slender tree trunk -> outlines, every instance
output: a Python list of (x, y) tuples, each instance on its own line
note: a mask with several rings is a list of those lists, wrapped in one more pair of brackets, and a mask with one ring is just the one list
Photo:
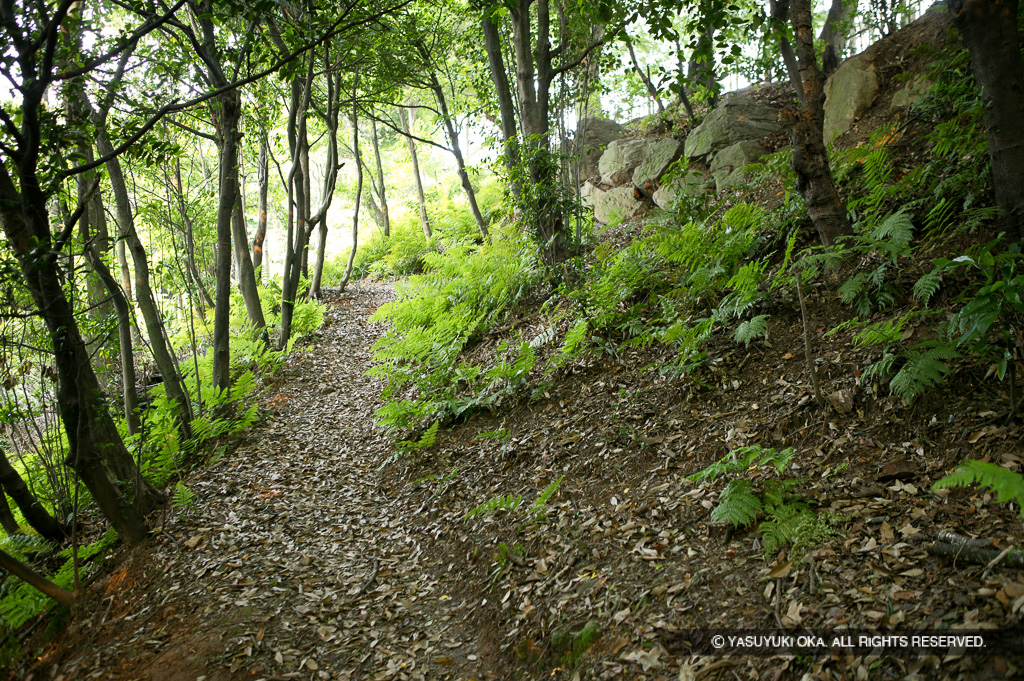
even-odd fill
[[(473, 215), (484, 241), (490, 240), (487, 224), (483, 217), (478, 205), (475, 192), (469, 177), (460, 145), (458, 133), (455, 128), (454, 121), (449, 111), (444, 91), (433, 68), (428, 68), (429, 83), (439, 107), (443, 124), (451, 147), (451, 151), (456, 160), (458, 173)], [(431, 55), (421, 41), (415, 45), (421, 56), (427, 64), (431, 64)]]
[(6, 452), (0, 450), (0, 488), (8, 494), (18, 507), (26, 521), (42, 538), (61, 544), (69, 535), (68, 529), (54, 518), (31, 492), (26, 485), (24, 481), (10, 463)]
[[(158, 310), (150, 282), (149, 264), (144, 247), (137, 233), (126, 183), (119, 159), (115, 156), (105, 164), (114, 197), (119, 231), (132, 257), (134, 266), (136, 298), (147, 330), (154, 359), (164, 379), (164, 385), (168, 398), (174, 405), (174, 411), (182, 437), (191, 438), (191, 404), (174, 363), (171, 350), (165, 340), (162, 318)], [(100, 154), (106, 156), (112, 153), (113, 147), (107, 134), (105, 116), (94, 113), (93, 118), (97, 131), (96, 145)]]
[(841, 57), (847, 43), (847, 37), (852, 26), (852, 20), (857, 11), (858, 0), (833, 0), (818, 39), (824, 46), (821, 63), (822, 77), (826, 79), (837, 69), (841, 61)]
[[(83, 230), (82, 238), (85, 245), (84, 256), (102, 284), (106, 295), (112, 302), (117, 321), (123, 388), (123, 405), (129, 434), (135, 435), (141, 432), (141, 424), (138, 408), (138, 397), (136, 391), (136, 378), (132, 340), (131, 310), (127, 299), (102, 258), (98, 241), (93, 240), (89, 231), (91, 221), (82, 223)], [(92, 205), (98, 216), (103, 216), (102, 203), (93, 200)], [(91, 162), (91, 148), (88, 156)]]
[(307, 131), (307, 117), (314, 65), (314, 59), (310, 56), (305, 76), (292, 81), (288, 126), (289, 144), (292, 157), (292, 167), (289, 174), (289, 195), (294, 197), (294, 203), (290, 202), (290, 210), (294, 208), (295, 219), (289, 221), (289, 226), (282, 281), (282, 300), (280, 348), (286, 347), (291, 333), (291, 326), (301, 273), (301, 255), (306, 247), (305, 238), (310, 211), (309, 156), (309, 147)]
[(405, 108), (400, 107), (399, 110), (400, 121), (406, 137), (412, 161), (414, 178), (418, 197), (421, 223), (426, 240), (431, 239), (432, 235), (426, 208), (426, 204), (415, 143), (411, 135), (411, 117)]
[(491, 74), (498, 100), (504, 149), (504, 160), (512, 179), (511, 190), (514, 196), (518, 198), (523, 194), (518, 179), (519, 152), (515, 108), (504, 63), (501, 39), (489, 9), (481, 22)]
[(269, 339), (255, 276), (254, 267), (250, 257), (242, 196), (240, 191), (236, 191), (236, 205), (232, 220), (232, 229), (235, 248), (235, 257), (238, 265), (237, 270), (238, 285), (246, 307), (247, 315), (255, 333), (261, 338), (264, 344), (269, 344)]
[(76, 594), (63, 589), (39, 574), (26, 565), (22, 563), (6, 552), (0, 551), (0, 567), (24, 581), (61, 605), (70, 609), (75, 605), (77, 598)]
[(637, 73), (645, 87), (652, 101), (656, 103), (659, 112), (663, 112), (665, 108), (657, 89), (653, 84), (651, 80), (641, 67), (635, 54), (634, 47), (631, 41), (627, 38), (625, 41), (634, 70)]
[(1024, 231), (1024, 62), (1017, 30), (1018, 0), (950, 0), (950, 9), (955, 24), (960, 31), (970, 55), (972, 70), (981, 94), (996, 203), (1001, 210), (1001, 227), (1012, 240), (1019, 241)]
[(677, 105), (682, 104), (692, 122), (695, 118), (695, 114), (690, 100), (687, 94), (685, 78), (685, 64), (683, 58), (683, 49), (677, 36), (675, 44), (678, 77), (677, 82), (678, 86), (677, 101)]
[(390, 237), (390, 219), (387, 202), (383, 170), (381, 158), (377, 126), (376, 118), (371, 118), (372, 141), (377, 173), (377, 188), (379, 199), (379, 209), (381, 216), (379, 223), (383, 231), (385, 239)]
[(789, 24), (790, 0), (769, 0), (772, 29), (775, 33), (789, 79), (803, 107), (807, 105), (806, 96), (800, 74), (800, 69), (793, 48), (788, 39), (787, 25)]
[[(353, 97), (352, 125), (353, 129), (353, 149), (355, 157), (357, 172), (357, 190), (353, 217), (352, 240), (352, 247), (340, 287), (344, 292), (352, 272), (358, 245), (358, 228), (359, 210), (363, 187), (363, 175), (359, 144), (359, 140), (356, 97)], [(358, 70), (356, 76), (355, 88), (358, 88)], [(403, 120), (403, 126), (408, 124)], [(413, 140), (409, 139), (411, 144)]]
[(805, 104), (792, 128), (791, 137), (794, 146), (792, 166), (797, 176), (797, 189), (803, 198), (811, 220), (817, 230), (822, 243), (826, 248), (834, 245), (840, 237), (851, 235), (853, 231), (847, 217), (846, 208), (835, 187), (823, 138), (824, 104), (823, 82), (817, 66), (812, 34), (810, 0), (792, 0), (791, 16), (795, 37)]
[(6, 493), (5, 495), (0, 487), (0, 524), (9, 537), (21, 533), (21, 528), (14, 516), (10, 507)]
[(185, 196), (180, 167), (180, 160), (176, 158), (174, 166), (176, 187), (174, 192), (177, 198), (178, 209), (184, 228), (186, 251), (186, 268), (195, 287), (199, 292), (206, 308), (214, 307), (214, 301), (203, 281), (202, 277), (196, 264), (194, 232), (193, 223), (189, 214)]
[[(106, 406), (71, 307), (60, 284), (56, 254), (52, 247), (45, 197), (36, 180), (33, 154), (25, 153), (19, 160), (20, 191), (15, 187), (4, 165), (0, 163), (0, 222), (25, 278), (25, 282), (50, 334), (58, 376), (58, 403), (69, 446), (66, 463), (77, 471), (103, 513), (128, 545), (141, 543), (149, 533), (143, 517), (123, 499), (108, 476), (98, 452), (103, 451), (107, 461), (121, 457), (133, 463)], [(22, 112), (31, 118), (24, 124), (30, 128), (38, 125), (37, 108), (42, 99), (41, 87), (33, 84), (24, 98), (28, 101)], [(149, 507), (146, 499), (140, 498), (136, 502)]]
[(261, 279), (263, 275), (261, 268), (264, 254), (264, 244), (267, 230), (268, 212), (269, 173), (268, 154), (269, 141), (265, 133), (261, 141), (258, 164), (258, 183), (259, 187), (258, 202), (258, 215), (257, 230), (254, 236), (252, 259), (253, 268), (258, 271)]

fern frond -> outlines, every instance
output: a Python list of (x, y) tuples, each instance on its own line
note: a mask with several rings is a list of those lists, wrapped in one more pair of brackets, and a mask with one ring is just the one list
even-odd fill
[(942, 272), (936, 269), (921, 277), (915, 284), (913, 291), (913, 298), (922, 304), (927, 306), (934, 295), (941, 287), (942, 279)]
[(751, 482), (747, 480), (732, 480), (721, 493), (719, 503), (712, 511), (710, 516), (713, 521), (732, 523), (734, 527), (745, 527), (754, 522), (762, 510), (762, 502), (753, 491)]
[(738, 343), (742, 343), (748, 348), (752, 340), (761, 337), (767, 337), (769, 315), (763, 313), (743, 322), (738, 326), (733, 335), (733, 340)]
[(992, 463), (974, 460), (967, 460), (962, 463), (957, 470), (934, 483), (932, 490), (971, 486), (975, 484), (989, 488), (996, 492), (998, 503), (1013, 502), (1017, 504), (1019, 515), (1024, 516), (1024, 476)]

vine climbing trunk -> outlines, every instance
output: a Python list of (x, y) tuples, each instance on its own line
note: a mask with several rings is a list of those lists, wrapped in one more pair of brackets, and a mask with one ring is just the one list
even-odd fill
[(810, 218), (824, 247), (832, 247), (841, 237), (853, 234), (844, 203), (839, 196), (831, 172), (823, 136), (824, 114), (824, 97), (823, 80), (817, 65), (811, 19), (810, 0), (792, 0), (790, 12), (795, 39), (803, 97), (803, 107), (791, 129), (791, 139), (794, 147), (792, 165), (797, 177), (797, 188), (803, 199)]

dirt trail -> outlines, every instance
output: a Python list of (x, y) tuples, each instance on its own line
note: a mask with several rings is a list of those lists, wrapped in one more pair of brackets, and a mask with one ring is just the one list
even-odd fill
[(297, 352), (283, 369), (283, 382), (265, 399), (268, 412), (237, 449), (186, 481), (198, 497), (190, 513), (169, 516), (165, 534), (128, 558), (117, 572), (96, 586), (84, 611), (36, 670), (36, 678), (99, 679), (221, 680), (232, 679), (466, 678), (475, 675), (473, 651), (445, 609), (453, 604), (424, 566), (424, 544), (379, 489), (377, 468), (388, 446), (372, 423), (381, 386), (363, 374), (371, 367), (371, 345), (383, 332), (382, 325), (365, 322), (374, 309), (392, 297), (390, 285), (358, 282), (343, 295), (330, 298), (327, 322), (313, 340), (313, 352)]

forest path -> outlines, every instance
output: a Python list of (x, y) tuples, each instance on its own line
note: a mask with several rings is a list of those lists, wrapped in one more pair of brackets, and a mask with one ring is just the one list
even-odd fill
[(394, 297), (391, 285), (358, 281), (342, 295), (329, 292), (327, 320), (304, 351), (295, 352), (282, 371), (282, 381), (265, 400), (262, 421), (249, 432), (238, 448), (185, 481), (198, 496), (190, 513), (169, 516), (165, 533), (138, 551), (93, 592), (102, 602), (87, 605), (56, 650), (56, 660), (43, 663), (43, 678), (155, 679), (180, 681), (238, 679), (463, 678), (457, 658), (476, 660), (462, 645), (456, 622), (442, 611), (453, 604), (423, 567), (425, 549), (403, 516), (377, 488), (377, 467), (390, 446), (374, 426), (373, 413), (379, 404), (380, 382), (363, 374), (372, 366), (372, 346), (385, 327), (365, 321), (378, 306)]

